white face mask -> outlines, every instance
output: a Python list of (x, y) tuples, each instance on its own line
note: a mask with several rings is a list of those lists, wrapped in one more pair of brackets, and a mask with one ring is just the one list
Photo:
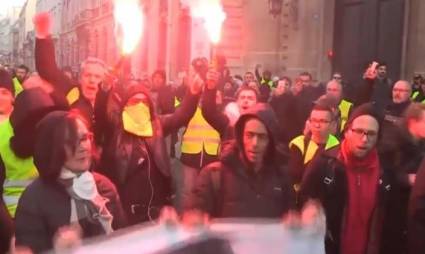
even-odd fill
[(60, 178), (65, 180), (68, 179), (72, 179), (73, 183), (71, 188), (74, 193), (80, 198), (86, 200), (93, 200), (98, 194), (98, 193), (95, 181), (93, 175), (88, 171), (86, 171), (81, 174), (76, 174), (69, 170), (63, 168), (60, 175)]

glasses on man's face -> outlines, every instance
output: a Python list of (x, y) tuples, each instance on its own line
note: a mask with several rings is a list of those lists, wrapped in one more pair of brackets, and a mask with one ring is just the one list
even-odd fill
[(333, 79), (337, 80), (341, 80), (343, 78), (340, 76), (333, 76)]
[(362, 129), (356, 128), (352, 128), (351, 130), (353, 134), (357, 136), (358, 137), (363, 138), (361, 137), (366, 136), (368, 140), (376, 138), (378, 133), (375, 131), (369, 131)]
[(408, 89), (401, 89), (395, 88), (394, 87), (393, 92), (408, 93), (411, 91)]

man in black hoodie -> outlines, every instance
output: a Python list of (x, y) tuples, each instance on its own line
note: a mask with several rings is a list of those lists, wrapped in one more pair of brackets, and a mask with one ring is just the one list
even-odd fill
[(235, 125), (235, 140), (223, 147), (220, 160), (203, 168), (197, 180), (192, 196), (194, 208), (200, 209), (214, 217), (280, 217), (290, 209), (293, 205), (294, 198), (289, 179), (284, 169), (276, 163), (276, 151), (275, 147), (278, 125), (273, 111), (265, 105), (259, 104), (242, 114)]

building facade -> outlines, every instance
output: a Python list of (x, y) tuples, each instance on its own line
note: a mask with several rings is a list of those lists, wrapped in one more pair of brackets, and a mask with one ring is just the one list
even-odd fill
[[(412, 77), (413, 73), (425, 73), (425, 65), (421, 59), (425, 52), (421, 46), (425, 41), (425, 19), (421, 14), (425, 9), (425, 2), (420, 0), (227, 0), (221, 0), (227, 17), (224, 23), (221, 41), (212, 49), (207, 37), (202, 32), (202, 23), (191, 17), (189, 8), (177, 0), (139, 0), (145, 15), (143, 36), (139, 45), (132, 55), (132, 72), (136, 78), (144, 77), (157, 69), (165, 69), (170, 80), (176, 80), (188, 67), (192, 58), (202, 56), (209, 58), (214, 54), (226, 55), (228, 66), (233, 74), (242, 74), (246, 71), (252, 71), (258, 65), (273, 72), (275, 76), (285, 75), (294, 77), (304, 70), (310, 72), (315, 80), (322, 81), (329, 79), (333, 71), (342, 71), (344, 76), (356, 83), (360, 78), (366, 62), (379, 59), (389, 63), (391, 78), (395, 79)], [(36, 12), (49, 11), (54, 21), (52, 36), (55, 43), (57, 61), (60, 66), (70, 66), (77, 72), (82, 61), (89, 56), (94, 56), (104, 60), (110, 66), (114, 66), (120, 57), (116, 43), (113, 14), (113, 0), (36, 0)], [(8, 39), (0, 41), (0, 57), (2, 61), (24, 62), (31, 66), (33, 32), (31, 28), (32, 13), (29, 7), (32, 0), (28, 0), (18, 20), (4, 19), (0, 21), (0, 34)]]

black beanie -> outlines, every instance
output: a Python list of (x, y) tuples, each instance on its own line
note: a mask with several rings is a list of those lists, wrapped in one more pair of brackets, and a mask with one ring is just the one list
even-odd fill
[(14, 95), (15, 91), (13, 83), (11, 76), (6, 70), (2, 69), (0, 69), (0, 88), (4, 88), (10, 91), (14, 97)]
[(373, 103), (364, 103), (355, 108), (350, 115), (350, 116), (345, 126), (344, 132), (349, 128), (354, 120), (359, 117), (364, 115), (368, 115), (376, 119), (380, 127), (383, 120), (383, 115)]

